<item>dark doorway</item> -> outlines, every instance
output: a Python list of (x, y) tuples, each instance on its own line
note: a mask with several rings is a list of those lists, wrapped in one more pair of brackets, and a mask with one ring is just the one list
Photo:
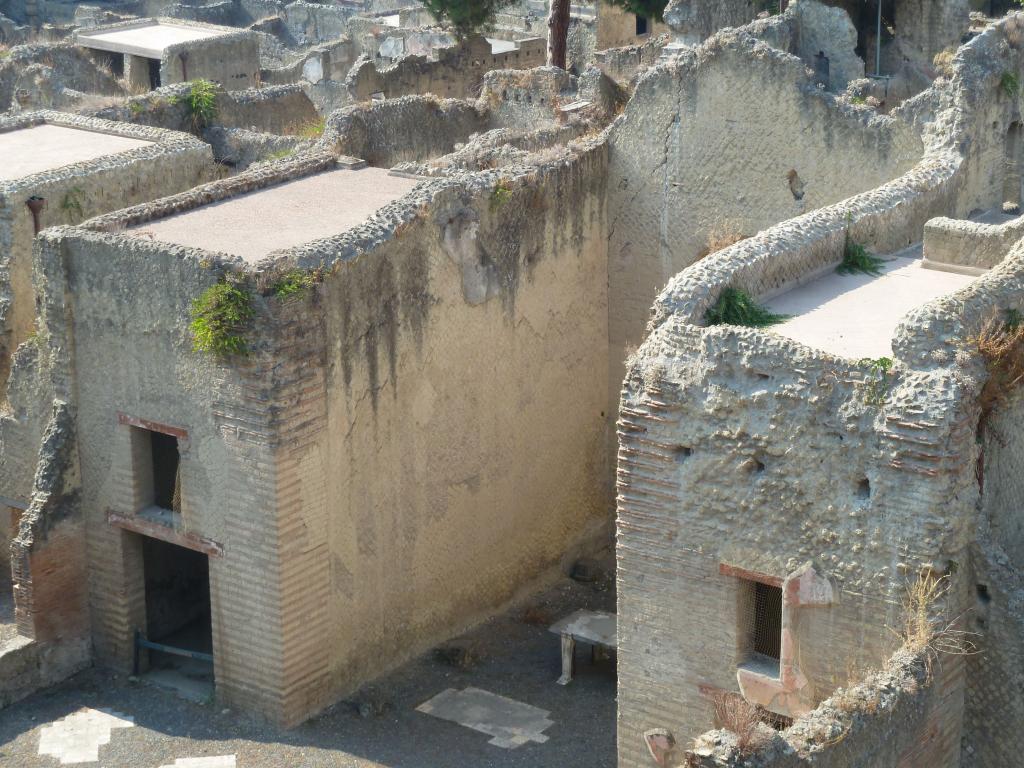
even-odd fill
[[(208, 555), (148, 537), (142, 537), (146, 612), (146, 639), (178, 650), (202, 654), (212, 654), (212, 637), (209, 564)], [(193, 700), (205, 700), (213, 691), (213, 665), (208, 659), (150, 649), (148, 678)]]
[(154, 90), (160, 87), (160, 61), (156, 59), (148, 59), (148, 72), (149, 82), (151, 90)]
[(153, 504), (164, 509), (180, 511), (179, 490), (179, 473), (180, 456), (177, 439), (173, 436), (158, 432), (149, 432), (151, 447), (152, 472), (154, 497)]
[(645, 17), (637, 15), (635, 22), (635, 31), (636, 35), (646, 35), (649, 31), (649, 20)]
[(1005, 141), (1005, 149), (1002, 200), (1006, 209), (1006, 203), (1013, 207), (1019, 207), (1021, 200), (1021, 193), (1022, 181), (1021, 174), (1022, 126), (1019, 121), (1015, 121), (1009, 127)]

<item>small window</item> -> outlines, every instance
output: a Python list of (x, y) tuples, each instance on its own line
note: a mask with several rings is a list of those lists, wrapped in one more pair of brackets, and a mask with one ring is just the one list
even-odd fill
[(179, 464), (180, 458), (177, 438), (158, 432), (150, 432), (151, 448), (154, 505), (169, 510), (180, 511), (179, 489)]
[(649, 29), (649, 22), (647, 18), (642, 16), (637, 15), (635, 18), (636, 19), (635, 24), (636, 35), (644, 35), (648, 33)]
[(135, 510), (139, 510), (154, 506), (180, 513), (180, 456), (178, 439), (172, 435), (139, 427), (131, 426), (132, 459), (135, 493)]
[(755, 581), (744, 580), (741, 584), (740, 597), (739, 636), (741, 645), (740, 650), (740, 663), (757, 667), (764, 673), (774, 676), (778, 676), (781, 647), (782, 611), (782, 587)]

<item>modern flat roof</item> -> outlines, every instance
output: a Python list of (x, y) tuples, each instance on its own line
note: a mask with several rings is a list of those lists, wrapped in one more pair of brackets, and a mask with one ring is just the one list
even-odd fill
[(404, 195), (418, 183), (416, 179), (390, 175), (386, 169), (364, 167), (359, 169), (341, 168), (329, 170), (211, 204), (131, 228), (128, 233), (161, 241), (239, 256), (249, 263), (255, 263), (271, 252), (296, 246), (343, 233), (361, 224), (380, 208)]
[(812, 347), (849, 359), (889, 357), (893, 354), (891, 343), (896, 327), (909, 311), (934, 299), (955, 291), (973, 281), (973, 276), (921, 268), (920, 244), (887, 260), (878, 276), (858, 274), (844, 275), (832, 272), (766, 302), (772, 311), (791, 316), (787, 321), (771, 327), (772, 331)]
[(152, 142), (83, 129), (46, 124), (33, 126), (0, 133), (0, 181), (9, 181), (72, 164), (122, 152), (139, 147), (150, 146)]
[(164, 50), (172, 45), (227, 35), (234, 30), (221, 30), (155, 20), (151, 22), (133, 26), (103, 31), (77, 33), (76, 38), (77, 44), (94, 49), (128, 54), (157, 59), (161, 58)]
[(486, 38), (489, 43), (490, 43), (492, 55), (516, 51), (520, 47), (516, 42), (497, 38)]

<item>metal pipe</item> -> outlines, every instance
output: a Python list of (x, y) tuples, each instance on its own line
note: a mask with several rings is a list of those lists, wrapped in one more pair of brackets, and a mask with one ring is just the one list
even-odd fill
[(41, 221), (40, 214), (44, 207), (46, 202), (45, 198), (33, 195), (26, 202), (27, 207), (29, 208), (32, 214), (35, 234), (39, 233), (41, 229)]
[(179, 52), (179, 58), (181, 63), (182, 73), (182, 79), (185, 83), (188, 81), (187, 64), (186, 64), (188, 56), (186, 51)]

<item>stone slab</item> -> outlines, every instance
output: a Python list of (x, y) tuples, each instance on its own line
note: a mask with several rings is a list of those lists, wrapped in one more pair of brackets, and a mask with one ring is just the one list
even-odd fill
[(418, 181), (393, 176), (385, 169), (366, 167), (357, 169), (340, 168), (305, 177), (205, 206), (170, 217), (145, 223), (127, 231), (132, 235), (239, 256), (251, 263), (256, 263), (269, 253), (339, 234), (357, 226), (382, 207), (410, 191)]
[(509, 749), (518, 747), (529, 742), (544, 743), (549, 737), (542, 732), (555, 723), (549, 717), (548, 711), (480, 689), (469, 687), (461, 691), (449, 688), (418, 707), (417, 711), (456, 723), (491, 736), (490, 744)]
[(569, 634), (576, 640), (615, 649), (617, 645), (617, 637), (616, 614), (587, 610), (579, 610), (559, 620), (548, 629), (558, 635)]
[(0, 133), (0, 181), (9, 181), (80, 162), (87, 161), (137, 148), (151, 145), (151, 142), (111, 134), (46, 124)]
[(230, 33), (223, 31), (187, 25), (153, 21), (152, 23), (113, 30), (90, 33), (79, 33), (76, 37), (76, 42), (84, 47), (118, 53), (125, 53), (160, 60), (165, 49), (177, 44), (223, 36)]
[(899, 323), (909, 311), (934, 299), (960, 289), (974, 280), (973, 276), (922, 269), (919, 245), (913, 250), (887, 260), (880, 276), (862, 275), (840, 275), (834, 271), (770, 300), (767, 304), (772, 311), (792, 316), (786, 322), (770, 327), (772, 331), (814, 348), (848, 359), (891, 357), (893, 335)]

